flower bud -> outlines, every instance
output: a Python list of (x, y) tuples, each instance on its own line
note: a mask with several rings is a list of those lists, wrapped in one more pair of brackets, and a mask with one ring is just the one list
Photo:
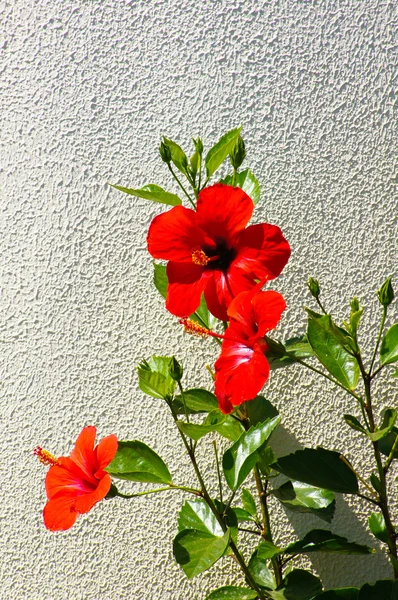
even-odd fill
[(360, 308), (359, 302), (357, 297), (354, 297), (351, 301), (350, 305), (351, 311), (351, 313), (359, 312)]
[(310, 277), (307, 283), (309, 289), (312, 296), (316, 299), (319, 297), (320, 293), (320, 286), (318, 281), (314, 278)]
[(199, 155), (202, 155), (203, 151), (203, 143), (200, 137), (199, 136), (197, 140), (193, 139), (193, 141), (195, 148)]
[(230, 155), (230, 160), (233, 167), (236, 171), (241, 165), (246, 155), (245, 146), (244, 142), (241, 136), (239, 136), (237, 141)]
[(379, 301), (384, 307), (388, 307), (392, 302), (394, 298), (394, 292), (391, 283), (391, 277), (389, 277), (382, 285), (377, 294)]
[(169, 164), (171, 161), (171, 153), (169, 147), (162, 141), (159, 148), (159, 152), (162, 159), (165, 163)]
[(169, 369), (169, 373), (171, 377), (174, 381), (179, 382), (181, 379), (183, 375), (183, 368), (179, 363), (175, 357), (173, 356), (170, 360)]

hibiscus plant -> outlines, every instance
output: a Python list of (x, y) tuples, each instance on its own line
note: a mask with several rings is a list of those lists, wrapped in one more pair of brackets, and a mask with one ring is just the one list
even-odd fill
[[(34, 452), (43, 463), (49, 465), (45, 484), (48, 500), (43, 512), (45, 526), (52, 531), (67, 530), (102, 498), (130, 498), (178, 489), (186, 496), (178, 516), (178, 533), (173, 542), (174, 557), (189, 579), (212, 567), (221, 557), (234, 557), (243, 577), (241, 586), (227, 585), (206, 593), (206, 600), (294, 599), (299, 600), (362, 600), (398, 598), (397, 528), (390, 510), (388, 477), (398, 456), (397, 410), (386, 406), (380, 420), (375, 415), (373, 384), (379, 373), (398, 360), (398, 322), (387, 328), (388, 309), (394, 298), (390, 277), (379, 289), (380, 326), (373, 342), (369, 342), (370, 361), (366, 361), (357, 336), (363, 310), (356, 297), (352, 299), (348, 321), (338, 324), (321, 302), (319, 283), (311, 277), (308, 285), (315, 307), (306, 309), (307, 332), (283, 343), (270, 334), (277, 326), (287, 305), (279, 292), (264, 288), (282, 272), (290, 257), (290, 246), (278, 226), (265, 223), (248, 225), (261, 190), (250, 168), (240, 169), (246, 154), (240, 127), (228, 132), (205, 154), (201, 138), (193, 139), (193, 153), (190, 159), (176, 142), (163, 137), (159, 154), (180, 188), (182, 197), (151, 184), (138, 189), (113, 186), (122, 192), (172, 207), (153, 218), (147, 237), (148, 249), (153, 258), (167, 263), (154, 262), (154, 284), (165, 300), (166, 309), (177, 317), (176, 326), (218, 344), (219, 356), (210, 372), (213, 382), (212, 389), (184, 387), (183, 365), (174, 357), (152, 356), (138, 365), (138, 383), (143, 392), (166, 403), (195, 474), (197, 486), (175, 483), (166, 464), (155, 451), (141, 441), (118, 441), (114, 434), (103, 439), (94, 447), (96, 431), (94, 425), (83, 428), (69, 457), (56, 458), (39, 446)], [(272, 371), (288, 368), (294, 364), (332, 382), (347, 393), (351, 409), (344, 416), (345, 424), (363, 435), (375, 462), (371, 472), (361, 475), (341, 451), (324, 447), (304, 448), (284, 456), (276, 456), (272, 446), (272, 434), (282, 421), (280, 413), (260, 392)], [(330, 527), (336, 509), (335, 492), (360, 497), (369, 507), (368, 526), (377, 543), (382, 543), (391, 564), (391, 579), (367, 583), (359, 589), (352, 587), (323, 591), (321, 580), (312, 573), (294, 566), (296, 558), (308, 553), (321, 552), (366, 555), (376, 550), (331, 532)], [(303, 537), (281, 545), (273, 520), (271, 498), (289, 511), (315, 515), (321, 524)], [(211, 435), (218, 494), (210, 493), (208, 482), (197, 461), (203, 437)], [(161, 486), (127, 494), (117, 489), (117, 479)], [(209, 181), (229, 156), (232, 173), (214, 184)]]

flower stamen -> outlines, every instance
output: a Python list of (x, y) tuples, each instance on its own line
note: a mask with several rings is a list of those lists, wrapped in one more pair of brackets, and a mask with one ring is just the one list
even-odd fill
[(189, 318), (183, 318), (179, 319), (179, 323), (183, 325), (186, 333), (199, 337), (204, 337), (208, 336), (217, 338), (224, 339), (224, 336), (202, 326), (195, 321)]
[(202, 266), (206, 266), (210, 261), (210, 259), (202, 249), (199, 246), (192, 249), (192, 262), (197, 265)]
[(56, 457), (46, 450), (42, 449), (39, 445), (34, 449), (33, 453), (35, 457), (36, 456), (42, 464), (50, 466), (58, 465), (60, 463), (59, 462), (56, 458)]

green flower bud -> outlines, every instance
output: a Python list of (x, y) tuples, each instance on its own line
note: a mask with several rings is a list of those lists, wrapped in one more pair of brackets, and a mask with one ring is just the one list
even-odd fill
[(230, 160), (233, 167), (236, 171), (241, 165), (246, 155), (245, 146), (244, 142), (241, 136), (239, 136), (233, 150), (230, 155)]
[(351, 313), (359, 312), (360, 308), (359, 302), (357, 297), (354, 297), (351, 301), (350, 305), (351, 311)]
[(171, 153), (169, 147), (162, 141), (159, 148), (159, 152), (162, 159), (165, 163), (169, 164), (171, 161)]
[(307, 283), (310, 292), (313, 297), (317, 299), (319, 297), (320, 293), (320, 286), (318, 281), (314, 278), (310, 277)]
[(171, 377), (174, 381), (179, 382), (181, 379), (183, 375), (183, 368), (179, 363), (175, 357), (173, 356), (170, 360), (169, 369), (169, 373)]
[(388, 307), (392, 302), (394, 298), (394, 292), (391, 283), (391, 277), (389, 277), (382, 285), (377, 294), (379, 301), (384, 307)]
[(203, 143), (200, 137), (199, 139), (199, 136), (197, 140), (193, 139), (193, 141), (195, 148), (199, 155), (202, 155), (203, 151)]

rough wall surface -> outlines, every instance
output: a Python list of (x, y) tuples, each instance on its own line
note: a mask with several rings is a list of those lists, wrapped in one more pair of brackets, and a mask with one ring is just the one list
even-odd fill
[[(121, 439), (138, 438), (155, 447), (175, 474), (184, 462), (183, 451), (162, 403), (144, 397), (138, 388), (134, 365), (148, 355), (175, 352), (185, 363), (188, 383), (209, 383), (203, 366), (212, 359), (212, 345), (184, 337), (149, 283), (152, 269), (144, 241), (149, 223), (163, 208), (111, 191), (106, 181), (137, 187), (151, 181), (177, 191), (155, 149), (163, 132), (187, 148), (191, 135), (201, 135), (209, 147), (225, 131), (242, 122), (250, 165), (261, 183), (263, 197), (254, 217), (280, 225), (293, 248), (291, 260), (275, 286), (286, 296), (289, 308), (279, 331), (284, 337), (303, 329), (302, 305), (310, 302), (304, 284), (310, 274), (322, 280), (325, 304), (341, 319), (351, 296), (357, 294), (366, 304), (362, 341), (375, 335), (379, 315), (374, 292), (387, 275), (397, 273), (396, 246), (397, 198), (397, 3), (388, 1), (206, 0), (193, 3), (170, 0), (0, 1), (0, 59), (1, 321), (1, 567), (1, 600), (200, 599), (217, 584), (241, 581), (228, 560), (189, 583), (172, 559), (171, 541), (176, 531), (176, 511), (182, 500), (177, 494), (144, 500), (102, 502), (65, 534), (50, 534), (42, 525), (41, 512), (45, 497), (43, 482), (45, 470), (31, 456), (37, 443), (59, 455), (68, 452), (82, 426), (96, 423), (100, 437), (114, 431)], [(343, 425), (339, 413), (356, 411), (345, 395), (307, 374), (293, 369), (273, 375), (265, 393), (282, 411), (285, 431), (276, 436), (276, 448), (281, 454), (301, 443), (340, 449), (368, 475), (369, 466), (360, 437)], [(389, 569), (381, 552), (374, 558), (316, 558), (304, 562), (323, 578), (325, 585), (354, 584), (389, 576)], [(365, 526), (368, 508), (353, 500), (340, 498), (333, 530), (365, 543), (372, 543)], [(282, 542), (293, 528), (298, 533), (319, 525), (316, 520), (291, 518), (275, 508)], [(382, 391), (387, 378), (380, 378), (378, 408), (396, 403), (397, 397)], [(185, 467), (177, 479), (193, 481), (191, 470)]]

